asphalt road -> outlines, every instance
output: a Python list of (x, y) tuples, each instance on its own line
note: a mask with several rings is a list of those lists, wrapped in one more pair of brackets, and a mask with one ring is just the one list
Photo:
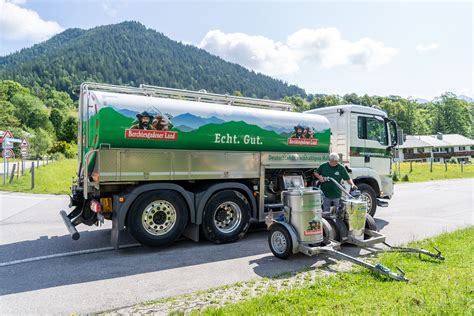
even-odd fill
[[(297, 255), (285, 261), (274, 258), (268, 248), (265, 230), (252, 231), (240, 242), (224, 245), (216, 245), (205, 242), (180, 241), (165, 249), (155, 249), (140, 247), (48, 259), (5, 266), (1, 264), (17, 260), (109, 246), (110, 226), (94, 227), (81, 226), (81, 240), (72, 241), (58, 213), (60, 209), (66, 209), (68, 202), (67, 197), (50, 195), (35, 195), (0, 192), (0, 314), (88, 313), (132, 305), (143, 301), (176, 295), (284, 272), (297, 270), (326, 263), (328, 258), (313, 258)], [(474, 221), (473, 196), (474, 179), (461, 179), (397, 185), (395, 195), (388, 208), (379, 208), (376, 215), (377, 225), (392, 244), (399, 244), (472, 225)], [(358, 248), (347, 247), (346, 251), (357, 255)]]

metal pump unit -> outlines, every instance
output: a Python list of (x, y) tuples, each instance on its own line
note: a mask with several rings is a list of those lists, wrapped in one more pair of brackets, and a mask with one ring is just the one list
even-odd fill
[(354, 191), (350, 192), (334, 179), (329, 176), (326, 180), (331, 181), (343, 192), (344, 196), (341, 201), (339, 210), (334, 209), (329, 212), (323, 213), (323, 218), (325, 218), (334, 230), (336, 239), (339, 243), (349, 243), (362, 248), (367, 248), (376, 244), (383, 244), (389, 248), (375, 251), (380, 252), (402, 252), (423, 254), (438, 260), (444, 260), (441, 251), (435, 247), (436, 253), (420, 248), (415, 248), (395, 247), (388, 244), (385, 240), (385, 236), (376, 231), (376, 226), (375, 221), (370, 214), (367, 213), (367, 202), (361, 196), (360, 191)]
[(284, 214), (276, 219), (272, 218), (274, 213), (270, 212), (266, 219), (267, 226), (270, 230), (268, 241), (272, 253), (278, 258), (285, 259), (298, 252), (311, 256), (323, 253), (338, 259), (344, 259), (364, 267), (377, 273), (382, 274), (398, 281), (409, 281), (404, 277), (405, 273), (401, 269), (397, 267), (400, 274), (395, 273), (386, 267), (380, 264), (373, 265), (343, 253), (336, 250), (340, 248), (340, 243), (328, 238), (328, 236), (333, 236), (334, 232), (332, 227), (327, 220), (323, 218), (321, 207), (321, 191), (313, 188), (304, 188), (302, 184), (304, 183), (302, 179), (298, 181), (289, 181), (294, 186), (288, 186), (282, 193), (282, 197)]

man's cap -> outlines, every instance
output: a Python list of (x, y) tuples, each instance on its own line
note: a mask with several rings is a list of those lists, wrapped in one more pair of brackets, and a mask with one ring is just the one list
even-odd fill
[(148, 113), (149, 112), (143, 111), (145, 112), (139, 113), (135, 116), (139, 119), (143, 117), (149, 117), (151, 121), (152, 118), (153, 120), (153, 116)]

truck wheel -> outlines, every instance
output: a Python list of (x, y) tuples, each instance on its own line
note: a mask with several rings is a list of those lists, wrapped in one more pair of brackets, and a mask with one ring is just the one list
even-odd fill
[(209, 199), (204, 209), (202, 228), (203, 235), (210, 241), (216, 243), (227, 243), (236, 241), (243, 237), (249, 228), (250, 214), (250, 206), (248, 201), (242, 194), (232, 190), (225, 190), (217, 193)]
[(292, 240), (290, 234), (287, 229), (287, 228), (280, 224), (275, 223), (270, 226), (270, 232), (268, 238), (268, 243), (271, 251), (276, 257), (281, 259), (285, 259), (289, 258), (292, 254), (292, 247), (293, 249)]
[(157, 190), (141, 194), (132, 205), (127, 221), (128, 229), (133, 237), (142, 244), (149, 246), (164, 246), (169, 244), (176, 240), (183, 232), (188, 221), (188, 209), (186, 203), (178, 192), (166, 190)]
[(375, 214), (377, 206), (376, 194), (374, 190), (370, 185), (363, 183), (357, 185), (359, 189), (361, 192), (361, 196), (365, 198), (367, 201), (368, 211), (367, 209), (368, 213), (369, 214), (373, 217)]

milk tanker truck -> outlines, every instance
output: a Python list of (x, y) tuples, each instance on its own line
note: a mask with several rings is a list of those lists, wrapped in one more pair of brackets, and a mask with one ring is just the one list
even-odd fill
[(70, 212), (62, 210), (60, 213), (73, 239), (79, 239), (77, 224), (98, 225), (107, 220), (112, 220), (111, 243), (117, 249), (128, 232), (140, 243), (151, 246), (167, 245), (182, 236), (198, 241), (201, 236), (217, 244), (238, 241), (247, 231), (251, 220), (263, 221), (270, 210), (276, 217), (282, 210), (281, 192), (288, 186), (287, 179), (304, 179), (304, 185), (311, 185), (313, 170), (328, 159), (331, 143), (333, 151), (340, 153), (343, 162), (352, 169), (352, 178), (368, 199), (371, 213), (381, 203), (379, 198), (391, 198), (393, 191), (391, 176), (391, 150), (397, 143), (396, 123), (387, 119), (385, 112), (373, 108), (351, 105), (339, 106), (300, 113), (292, 112), (289, 103), (142, 85), (138, 88), (84, 82), (80, 88), (78, 142), (78, 174), (71, 187)]

